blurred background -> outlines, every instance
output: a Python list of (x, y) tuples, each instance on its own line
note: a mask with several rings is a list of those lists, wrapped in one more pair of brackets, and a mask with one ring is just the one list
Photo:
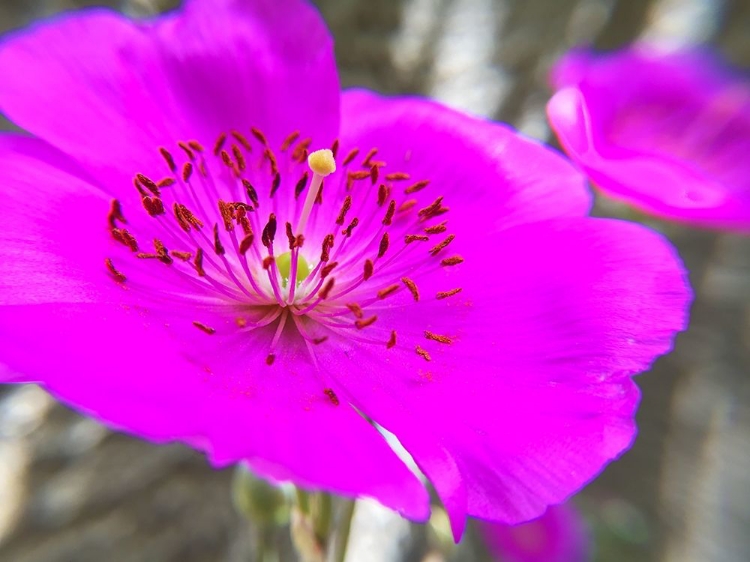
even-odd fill
[[(675, 353), (659, 360), (652, 372), (638, 380), (644, 396), (639, 415), (640, 435), (634, 447), (576, 499), (593, 532), (597, 561), (692, 562), (742, 562), (750, 560), (750, 239), (650, 222), (678, 244), (697, 294), (690, 330), (679, 337)], [(337, 41), (337, 53), (343, 85), (362, 85), (382, 92), (426, 94), (461, 109), (511, 123), (527, 135), (551, 142), (543, 111), (550, 93), (545, 79), (550, 66), (565, 50), (578, 43), (593, 43), (605, 49), (620, 47), (640, 37), (679, 44), (712, 43), (733, 65), (750, 68), (750, 0), (316, 0)], [(213, 471), (201, 455), (179, 445), (158, 447), (108, 430), (53, 402), (42, 390), (31, 387), (0, 387), (0, 558), (1, 562), (253, 561), (254, 532), (229, 503), (232, 471)], [(440, 526), (413, 526), (368, 504), (356, 514), (350, 562), (442, 560), (431, 552), (441, 542)], [(145, 15), (174, 6), (176, 1), (0, 0), (0, 30), (6, 31), (59, 11), (86, 5), (109, 5), (133, 15)], [(471, 529), (463, 543), (446, 556), (451, 560), (491, 560), (479, 543), (477, 529)], [(623, 214), (617, 206), (600, 200), (597, 214)], [(295, 560), (279, 532), (282, 560)]]

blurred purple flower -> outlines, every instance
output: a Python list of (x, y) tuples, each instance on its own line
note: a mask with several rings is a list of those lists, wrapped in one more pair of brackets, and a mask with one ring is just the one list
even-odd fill
[[(467, 514), (510, 523), (531, 519), (580, 488), (632, 443), (638, 391), (631, 378), (671, 347), (675, 332), (685, 327), (689, 291), (681, 263), (668, 242), (645, 228), (624, 222), (585, 218), (591, 202), (582, 177), (560, 156), (502, 126), (468, 117), (420, 98), (385, 99), (361, 90), (340, 93), (330, 37), (316, 10), (299, 0), (192, 0), (176, 13), (138, 23), (106, 10), (84, 10), (15, 34), (0, 45), (0, 110), (36, 137), (0, 136), (0, 180), (3, 196), (0, 244), (0, 360), (19, 376), (1, 375), (6, 382), (37, 381), (61, 400), (115, 427), (159, 442), (178, 439), (206, 452), (217, 467), (244, 459), (262, 476), (354, 496), (370, 496), (416, 521), (428, 517), (428, 493), (362, 414), (396, 434), (441, 495), (459, 537)], [(310, 149), (332, 147), (339, 165), (317, 193), (322, 174), (313, 176), (305, 163)]]
[(548, 104), (548, 117), (564, 148), (603, 192), (659, 217), (705, 226), (750, 232), (750, 111), (750, 81), (727, 70), (711, 53), (695, 50), (663, 55), (654, 47), (643, 44), (613, 54), (597, 54), (585, 49), (575, 50), (564, 57), (553, 70), (553, 83), (558, 91)]
[(514, 526), (483, 522), (480, 523), (481, 532), (492, 555), (500, 562), (588, 562), (592, 556), (592, 539), (589, 528), (579, 511), (571, 504), (552, 506), (538, 519)]

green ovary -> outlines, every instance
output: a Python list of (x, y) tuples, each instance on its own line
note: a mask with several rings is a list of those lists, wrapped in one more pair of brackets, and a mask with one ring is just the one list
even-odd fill
[[(291, 252), (287, 252), (276, 257), (276, 264), (282, 279), (282, 286), (287, 287), (291, 273), (291, 267), (292, 261)], [(310, 273), (310, 267), (304, 258), (299, 253), (297, 258), (296, 279), (296, 283), (298, 284), (306, 278)]]

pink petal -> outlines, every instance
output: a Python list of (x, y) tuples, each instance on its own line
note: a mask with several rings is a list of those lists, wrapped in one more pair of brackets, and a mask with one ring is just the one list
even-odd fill
[(102, 274), (106, 271), (104, 260), (113, 243), (106, 231), (110, 198), (93, 186), (68, 158), (42, 141), (25, 137), (5, 135), (0, 137), (0, 183), (3, 187), (3, 202), (0, 208), (0, 221), (4, 227), (0, 231), (0, 305), (10, 305), (52, 302), (99, 302), (116, 298), (121, 291)]
[(520, 136), (507, 126), (471, 117), (425, 99), (413, 98), (384, 98), (363, 90), (352, 90), (344, 93), (342, 111), (342, 158), (347, 150), (356, 147), (363, 152), (376, 147), (379, 153), (373, 158), (387, 163), (381, 174), (408, 171), (411, 176), (408, 181), (399, 182), (398, 187), (406, 188), (418, 180), (430, 180), (430, 187), (414, 194), (421, 207), (430, 203), (437, 195), (442, 195), (451, 210), (450, 219), (492, 230), (555, 217), (584, 216), (592, 203), (584, 178), (560, 155), (537, 142)]
[(132, 190), (131, 178), (138, 172), (154, 176), (167, 171), (157, 149), (162, 145), (176, 151), (176, 141), (195, 139), (211, 149), (220, 132), (235, 129), (248, 136), (251, 125), (260, 128), (275, 145), (297, 128), (320, 144), (330, 144), (338, 127), (338, 83), (330, 35), (318, 13), (308, 3), (297, 0), (264, 0), (245, 2), (237, 0), (191, 1), (179, 12), (151, 20), (134, 22), (103, 8), (70, 13), (5, 38), (0, 48), (0, 74), (17, 77), (0, 83), (0, 110), (18, 125), (53, 144), (108, 180), (113, 190)]
[(691, 52), (663, 55), (644, 44), (629, 50), (601, 57), (583, 50), (570, 52), (554, 69), (553, 78), (559, 90), (548, 104), (548, 116), (564, 148), (604, 192), (657, 216), (705, 226), (743, 230), (750, 230), (750, 166), (743, 156), (750, 148), (750, 84), (720, 67), (719, 63), (707, 53)]
[[(629, 377), (648, 368), (654, 358), (670, 350), (675, 333), (684, 328), (690, 294), (681, 265), (669, 243), (641, 226), (617, 221), (570, 219), (516, 227), (487, 237), (490, 241), (456, 242), (459, 253), (466, 258), (460, 277), (452, 271), (420, 280), (421, 310), (405, 314), (404, 303), (396, 299), (384, 301), (369, 335), (387, 341), (391, 328), (399, 334), (396, 348), (380, 351), (339, 342), (345, 353), (320, 357), (321, 363), (350, 392), (355, 405), (398, 437), (436, 487), (451, 516), (455, 534), (460, 536), (466, 514), (504, 523), (517, 523), (539, 516), (548, 505), (561, 502), (584, 485), (629, 446), (635, 434), (634, 416), (639, 392)], [(464, 291), (447, 299), (448, 309), (432, 297), (437, 289), (444, 290), (461, 285)], [(449, 346), (425, 337), (425, 330), (451, 338)], [(416, 345), (429, 352), (429, 362), (415, 351)]]

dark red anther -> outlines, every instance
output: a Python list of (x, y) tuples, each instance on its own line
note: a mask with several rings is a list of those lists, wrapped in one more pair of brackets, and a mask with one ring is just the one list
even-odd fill
[(363, 161), (363, 167), (370, 167), (371, 165), (371, 159), (377, 154), (378, 150), (377, 148), (372, 148), (365, 156), (365, 157)]
[(231, 148), (235, 160), (237, 164), (237, 168), (238, 168), (240, 172), (245, 170), (247, 166), (246, 165), (246, 161), (243, 154), (242, 154), (241, 150), (238, 145), (233, 144)]
[(346, 214), (350, 209), (352, 204), (352, 200), (351, 196), (347, 195), (344, 201), (340, 212), (335, 222), (337, 225), (342, 226), (344, 223)]
[(214, 249), (217, 255), (221, 256), (225, 254), (226, 251), (220, 240), (219, 233), (219, 228), (218, 223), (215, 223), (213, 231), (214, 235)]
[(401, 280), (403, 284), (407, 287), (415, 301), (419, 302), (419, 291), (417, 286), (415, 282), (409, 278), (405, 277), (402, 277)]
[(329, 295), (334, 286), (334, 278), (330, 278), (326, 283), (321, 290), (318, 296), (322, 299), (326, 299)]
[(443, 259), (440, 263), (444, 266), (452, 266), (457, 265), (463, 262), (464, 260), (461, 256), (457, 255), (451, 257)]
[(242, 239), (239, 245), (239, 252), (241, 255), (245, 255), (252, 245), (254, 238), (254, 234), (250, 233)]
[(430, 254), (433, 256), (437, 255), (441, 251), (451, 243), (455, 239), (455, 235), (451, 234), (442, 241), (436, 245), (430, 250)]
[(250, 221), (246, 216), (241, 216), (243, 217), (238, 217), (237, 221), (246, 236), (253, 233), (251, 226)]
[(389, 233), (385, 232), (382, 237), (379, 245), (378, 258), (382, 258), (385, 254), (388, 249), (390, 244), (389, 237)]
[(243, 177), (241, 181), (246, 191), (247, 196), (255, 208), (259, 208), (259, 202), (257, 193), (255, 189), (251, 183)]
[(433, 333), (425, 330), (424, 333), (425, 338), (429, 340), (435, 341), (439, 343), (448, 345), (454, 343), (450, 337)]
[(450, 290), (446, 291), (437, 292), (436, 297), (437, 300), (441, 300), (457, 294), (461, 292), (463, 288), (455, 288)]
[(371, 184), (374, 185), (377, 183), (379, 176), (379, 167), (374, 165), (370, 168), (369, 176), (370, 174)]
[(135, 176), (140, 184), (147, 189), (154, 195), (158, 197), (160, 193), (159, 189), (156, 183), (145, 175), (139, 173)]
[(194, 320), (193, 325), (203, 332), (209, 335), (211, 335), (215, 334), (216, 330), (200, 322)]
[(396, 210), (396, 204), (395, 200), (391, 200), (389, 204), (384, 218), (382, 222), (383, 225), (388, 226), (392, 225), (392, 220)]
[(300, 131), (294, 131), (283, 141), (280, 148), (282, 152), (284, 152), (289, 149), (294, 142), (298, 139), (300, 135)]
[(161, 240), (155, 238), (153, 242), (157, 257), (158, 260), (170, 266), (174, 261), (169, 254), (169, 252)]
[(399, 213), (407, 211), (414, 207), (417, 203), (417, 199), (411, 199), (402, 203), (397, 210)]
[(161, 215), (165, 213), (164, 205), (161, 199), (157, 197), (152, 197), (147, 195), (142, 198), (143, 205), (147, 212), (150, 216), (155, 217)]
[(443, 207), (442, 204), (443, 197), (441, 196), (428, 206), (422, 209), (418, 213), (418, 215), (422, 221), (428, 220), (433, 217), (441, 215), (449, 211), (449, 207)]
[(232, 129), (231, 133), (235, 140), (244, 148), (249, 152), (252, 152), (252, 146), (248, 139), (244, 135), (238, 131)]
[(337, 156), (339, 150), (340, 144), (340, 143), (339, 139), (335, 139), (331, 147), (331, 151), (334, 158), (334, 160)]
[(323, 197), (324, 185), (325, 181), (321, 179), (321, 183), (316, 196), (314, 203), (315, 204), (319, 205), (323, 203)]
[(362, 180), (370, 177), (370, 170), (359, 170), (357, 171), (351, 171), (347, 173), (347, 178), (356, 181)]
[(364, 268), (363, 279), (367, 280), (371, 278), (374, 272), (374, 267), (373, 262), (369, 259), (367, 259), (364, 264)]
[(114, 239), (128, 247), (132, 252), (137, 252), (139, 247), (135, 238), (127, 229), (114, 228), (110, 230)]
[(221, 150), (220, 152), (220, 156), (222, 161), (224, 165), (233, 170), (234, 170), (235, 166), (229, 154), (226, 150)]
[(258, 128), (252, 126), (251, 131), (252, 135), (262, 144), (265, 146), (269, 146), (267, 140), (265, 136)]
[(300, 248), (304, 245), (305, 238), (303, 234), (300, 234), (296, 236), (295, 243), (295, 247)]
[(279, 173), (277, 172), (276, 172), (273, 179), (270, 193), (270, 197), (274, 197), (275, 193), (276, 193), (280, 186), (281, 181), (281, 177)]
[(295, 187), (294, 192), (295, 199), (299, 198), (300, 194), (304, 191), (308, 181), (309, 175), (307, 171), (305, 171), (301, 178), (297, 183)]
[(329, 275), (338, 264), (338, 262), (332, 262), (321, 269), (320, 277), (323, 279)]
[(187, 157), (190, 161), (195, 161), (195, 156), (191, 148), (187, 143), (180, 141), (179, 143), (178, 141), (178, 146), (184, 151)]
[(309, 148), (312, 143), (312, 138), (306, 138), (297, 145), (292, 153), (291, 157), (293, 161), (300, 163), (304, 163), (308, 156)]
[(118, 283), (123, 283), (127, 280), (126, 276), (116, 269), (112, 262), (111, 258), (105, 258), (105, 264), (108, 271), (112, 276)]
[(183, 181), (188, 182), (189, 182), (193, 172), (193, 166), (191, 162), (187, 162), (183, 165), (182, 172), (182, 177)]
[(118, 199), (112, 199), (110, 206), (110, 210), (108, 214), (108, 221), (110, 228), (117, 228), (117, 221), (127, 224), (127, 221), (124, 216), (122, 211), (122, 207)]
[(346, 228), (346, 229), (342, 231), (342, 235), (343, 234), (347, 237), (351, 237), (353, 229), (359, 224), (359, 220), (356, 216)]
[(292, 229), (292, 226), (290, 222), (286, 222), (285, 227), (286, 234), (289, 242), (289, 248), (290, 250), (294, 249), (296, 239)]
[(374, 315), (368, 318), (356, 320), (354, 323), (355, 327), (360, 330), (370, 326), (376, 322), (378, 317)]
[(169, 187), (175, 184), (176, 182), (174, 178), (168, 177), (157, 182), (157, 186), (161, 189), (162, 188)]
[(227, 138), (227, 134), (223, 131), (218, 137), (214, 145), (213, 150), (213, 154), (218, 157), (220, 153), (223, 148)]
[(272, 366), (275, 360), (275, 354), (271, 353), (269, 354), (268, 354), (265, 361), (268, 366)]
[(396, 331), (392, 329), (391, 334), (389, 341), (386, 344), (387, 349), (391, 349), (392, 348), (396, 345), (397, 342), (397, 338)]
[(345, 166), (351, 163), (356, 157), (359, 153), (359, 149), (357, 148), (353, 148), (347, 155), (342, 162), (342, 166)]
[(390, 191), (388, 187), (384, 184), (381, 184), (378, 189), (378, 197), (377, 202), (378, 206), (382, 207), (389, 195)]
[(277, 228), (277, 220), (275, 214), (271, 213), (269, 219), (262, 232), (261, 240), (263, 245), (269, 249), (273, 244)]
[(220, 199), (218, 201), (218, 206), (225, 230), (228, 231), (233, 231), (234, 229), (233, 214), (234, 208), (231, 203), (227, 203)]
[(409, 179), (410, 175), (408, 173), (400, 172), (394, 172), (386, 174), (385, 179), (389, 181), (401, 181)]
[(340, 403), (338, 398), (335, 392), (330, 388), (325, 388), (324, 392), (334, 406), (339, 406)]
[(277, 161), (275, 155), (269, 147), (264, 148), (264, 158), (268, 159), (271, 167), (271, 171), (272, 175), (277, 175), (279, 172)]
[(413, 234), (409, 235), (405, 235), (405, 244), (411, 244), (412, 242), (419, 241), (429, 241), (429, 236), (425, 235), (420, 235)]
[(186, 262), (190, 260), (192, 256), (193, 255), (189, 252), (175, 250), (171, 250), (173, 251), (170, 251), (170, 255), (184, 262)]
[(415, 348), (416, 353), (422, 357), (427, 361), (431, 361), (431, 357), (428, 352), (421, 347), (417, 345)]
[(262, 266), (264, 270), (268, 270), (274, 263), (274, 258), (270, 256), (268, 256), (264, 258), (262, 262)]
[(329, 234), (325, 236), (322, 245), (322, 249), (320, 261), (325, 262), (329, 261), (330, 257), (330, 251), (334, 245), (334, 238), (333, 234)]
[(364, 317), (364, 313), (360, 305), (356, 303), (347, 303), (346, 306), (352, 313), (357, 319), (361, 319)]
[(444, 222), (439, 224), (427, 227), (423, 230), (428, 234), (438, 234), (446, 231), (447, 229), (446, 222)]
[(170, 152), (164, 147), (160, 147), (159, 150), (169, 169), (172, 173), (176, 173), (177, 167), (174, 159)]
[(378, 299), (384, 299), (397, 291), (401, 286), (397, 284), (394, 284), (381, 290), (377, 292)]
[(173, 203), (173, 209), (174, 215), (178, 223), (182, 230), (186, 232), (190, 232), (191, 228), (190, 222), (186, 217), (184, 213), (186, 209), (184, 206), (178, 203)]
[(428, 180), (422, 180), (406, 188), (404, 192), (405, 194), (409, 194), (417, 192), (423, 189), (429, 185), (430, 181)]
[(204, 152), (204, 148), (198, 141), (194, 140), (191, 140), (187, 143), (190, 148), (196, 152), (200, 153)]
[(206, 273), (203, 267), (204, 252), (202, 248), (198, 248), (195, 255), (194, 262), (193, 262), (199, 277), (205, 277)]

